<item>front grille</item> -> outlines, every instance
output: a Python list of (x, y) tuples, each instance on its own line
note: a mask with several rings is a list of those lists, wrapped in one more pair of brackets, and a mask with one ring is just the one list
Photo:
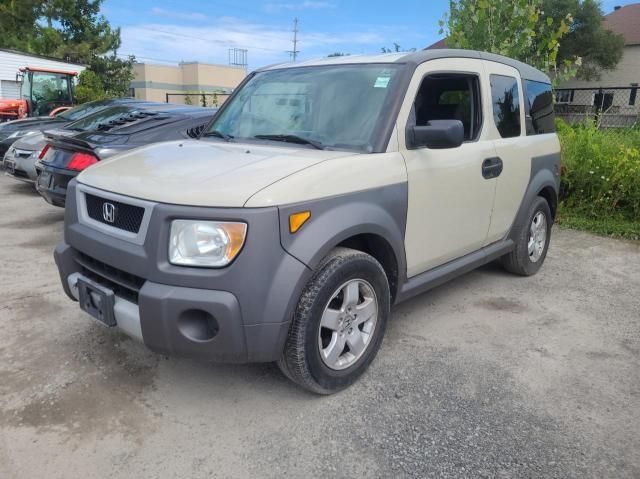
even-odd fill
[(118, 296), (136, 304), (138, 303), (138, 294), (144, 283), (145, 279), (110, 266), (83, 253), (79, 253), (75, 258), (76, 262), (81, 268), (81, 273), (88, 278), (112, 290)]
[[(85, 193), (88, 216), (94, 220), (107, 225), (133, 233), (138, 233), (141, 225), (145, 210), (143, 207), (132, 205), (95, 196), (91, 194)], [(111, 205), (112, 218), (105, 214), (105, 204)]]

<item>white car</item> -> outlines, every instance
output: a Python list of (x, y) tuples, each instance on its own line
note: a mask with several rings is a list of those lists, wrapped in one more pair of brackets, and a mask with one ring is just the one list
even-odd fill
[(350, 385), (365, 371), (380, 348), (392, 306), (492, 260), (500, 259), (508, 271), (522, 275), (535, 275), (545, 260), (558, 200), (561, 146), (555, 133), (550, 79), (529, 65), (496, 55), (463, 50), (430, 50), (409, 54), (340, 57), (268, 67), (252, 73), (221, 108), (200, 139), (160, 143), (142, 147), (91, 167), (71, 182), (67, 196), (64, 240), (54, 252), (66, 293), (102, 324), (119, 328), (158, 352), (226, 362), (277, 362), (286, 376), (310, 391), (327, 395)]
[(35, 183), (37, 176), (35, 165), (42, 150), (46, 144), (46, 140), (42, 132), (34, 131), (32, 134), (24, 136), (19, 139), (12, 144), (4, 155), (4, 166), (7, 174), (18, 180), (30, 183)]

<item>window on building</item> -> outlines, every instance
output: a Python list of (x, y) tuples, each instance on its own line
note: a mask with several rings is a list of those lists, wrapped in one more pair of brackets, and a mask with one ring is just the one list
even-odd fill
[(478, 76), (466, 74), (437, 74), (428, 76), (424, 79), (416, 96), (415, 103), (416, 126), (426, 126), (430, 120), (447, 120), (451, 119), (461, 121), (464, 127), (465, 141), (472, 141), (478, 138), (481, 129), (482, 119)]
[(614, 93), (607, 93), (599, 92), (594, 94), (593, 99), (593, 104), (597, 110), (602, 111), (606, 111), (610, 109), (613, 104), (614, 97)]
[(527, 119), (527, 135), (551, 133), (555, 131), (553, 100), (552, 88), (550, 84), (526, 80), (525, 84), (527, 107), (528, 112)]
[(518, 84), (516, 78), (502, 75), (491, 75), (491, 84), (494, 119), (497, 128), (502, 138), (508, 138), (520, 136), (521, 132), (520, 109), (520, 101)]
[(573, 102), (574, 96), (574, 90), (570, 89), (565, 89), (561, 90), (556, 90), (556, 103), (569, 103)]
[(633, 107), (636, 103), (637, 92), (638, 88), (637, 87), (633, 87), (630, 91), (629, 101), (629, 105)]

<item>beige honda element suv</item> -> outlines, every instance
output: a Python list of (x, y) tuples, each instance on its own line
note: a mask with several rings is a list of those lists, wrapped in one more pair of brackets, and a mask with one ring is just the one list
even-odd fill
[(555, 130), (550, 78), (532, 67), (504, 57), (474, 51), (432, 50), (415, 53), (341, 57), (267, 67), (250, 74), (220, 109), (199, 139), (159, 143), (136, 149), (90, 167), (71, 182), (67, 195), (64, 241), (54, 251), (64, 290), (82, 309), (106, 326), (118, 328), (156, 352), (222, 362), (276, 362), (287, 377), (314, 393), (329, 394), (351, 385), (370, 365), (381, 345), (392, 306), (488, 262), (499, 260), (511, 274), (535, 275), (545, 260), (558, 201), (560, 150)]

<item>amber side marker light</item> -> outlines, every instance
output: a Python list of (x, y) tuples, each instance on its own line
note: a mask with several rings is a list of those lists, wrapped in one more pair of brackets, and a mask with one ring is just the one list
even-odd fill
[(289, 225), (290, 233), (296, 233), (306, 222), (311, 216), (311, 211), (304, 211), (296, 213), (290, 215), (289, 220)]

